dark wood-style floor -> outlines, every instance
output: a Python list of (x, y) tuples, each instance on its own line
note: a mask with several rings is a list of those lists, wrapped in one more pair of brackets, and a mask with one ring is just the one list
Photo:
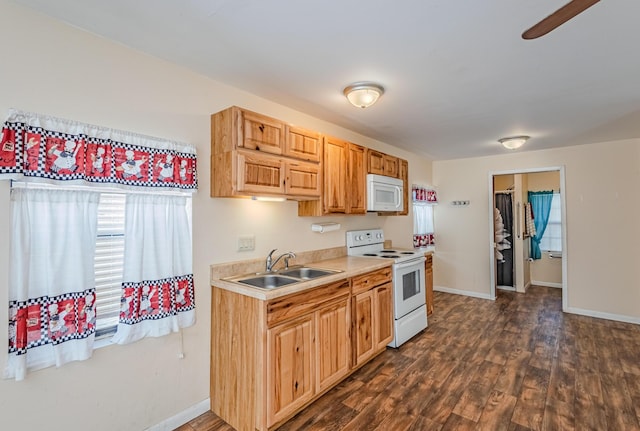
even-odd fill
[[(281, 431), (314, 430), (420, 431), (477, 430), (497, 431), (558, 430), (640, 431), (640, 326), (562, 313), (560, 289), (533, 286), (524, 294), (501, 292), (496, 302), (436, 292), (434, 313), (429, 319), (429, 328), (399, 349), (389, 349), (282, 426)], [(212, 413), (207, 413), (177, 429), (181, 431), (227, 431), (233, 429)]]

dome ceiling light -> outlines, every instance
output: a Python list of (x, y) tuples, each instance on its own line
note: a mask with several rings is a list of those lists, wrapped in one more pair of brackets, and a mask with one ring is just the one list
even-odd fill
[(517, 136), (502, 138), (498, 140), (506, 149), (514, 150), (519, 148), (531, 137), (524, 135), (520, 135), (522, 136)]
[(357, 82), (346, 87), (343, 92), (351, 104), (357, 107), (366, 108), (374, 104), (384, 92), (384, 88), (380, 85), (372, 82)]

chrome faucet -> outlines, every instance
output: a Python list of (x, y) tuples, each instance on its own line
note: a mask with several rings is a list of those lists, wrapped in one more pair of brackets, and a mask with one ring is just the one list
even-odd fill
[(265, 267), (266, 272), (271, 272), (273, 268), (282, 257), (285, 261), (285, 269), (288, 269), (289, 265), (289, 259), (296, 257), (294, 253), (290, 251), (291, 252), (284, 253), (273, 260), (272, 255), (278, 249), (274, 249), (267, 255)]

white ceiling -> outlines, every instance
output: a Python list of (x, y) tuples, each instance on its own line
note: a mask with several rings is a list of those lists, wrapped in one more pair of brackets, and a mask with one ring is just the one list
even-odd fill
[[(637, 34), (640, 0), (608, 0), (600, 2), (541, 39), (525, 41), (520, 33), (563, 5), (568, 0), (181, 0), (14, 0), (96, 34), (181, 65), (225, 83), (390, 144), (438, 159), (482, 156), (506, 153), (496, 140), (505, 136), (526, 134), (532, 137), (521, 151), (640, 137), (640, 58)], [(375, 106), (364, 110), (350, 106), (342, 94), (343, 87), (355, 81), (377, 81), (387, 90)]]

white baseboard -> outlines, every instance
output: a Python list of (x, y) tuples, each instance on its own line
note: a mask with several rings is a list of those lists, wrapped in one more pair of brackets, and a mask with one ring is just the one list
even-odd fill
[(573, 307), (568, 307), (564, 312), (575, 314), (591, 317), (610, 320), (628, 323), (636, 324), (640, 324), (640, 318), (622, 315), (608, 313), (591, 310), (582, 309)]
[(482, 293), (470, 291), (466, 291), (457, 289), (453, 289), (441, 286), (434, 286), (434, 291), (437, 291), (447, 293), (460, 295), (473, 297), (483, 299), (487, 299), (491, 300), (492, 299), (489, 293)]
[(210, 410), (210, 399), (208, 398), (191, 407), (157, 424), (146, 429), (145, 431), (172, 431), (193, 419)]
[(562, 288), (562, 283), (547, 282), (541, 281), (536, 281), (532, 280), (530, 284), (533, 285), (535, 285), (545, 287)]

